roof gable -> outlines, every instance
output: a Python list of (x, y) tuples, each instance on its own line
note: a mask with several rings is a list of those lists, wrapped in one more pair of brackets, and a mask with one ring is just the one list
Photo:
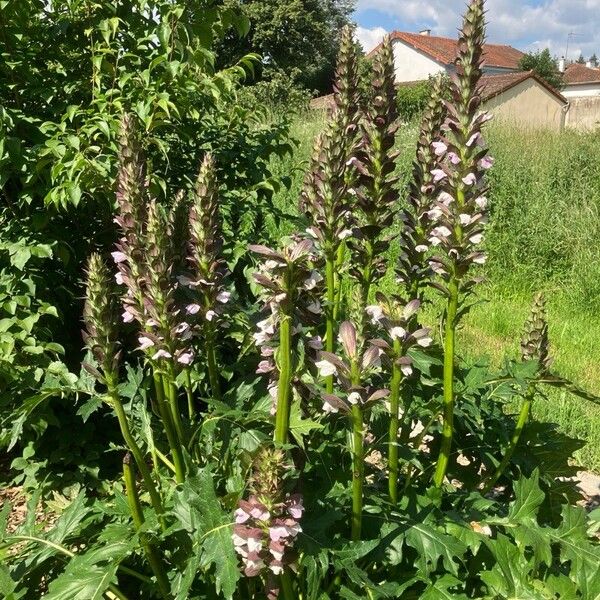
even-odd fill
[(573, 85), (595, 83), (600, 84), (600, 69), (595, 69), (587, 67), (585, 65), (577, 63), (572, 63), (567, 66), (563, 75), (563, 80), (566, 85)]
[(568, 104), (568, 100), (557, 90), (540, 77), (533, 71), (521, 71), (523, 72), (510, 73), (495, 75), (483, 75), (480, 82), (480, 92), (482, 101), (485, 102), (493, 98), (527, 80), (532, 79), (554, 96), (563, 104)]
[[(458, 53), (458, 43), (457, 39), (395, 31), (390, 34), (391, 39), (400, 41), (425, 54), (444, 65), (449, 65), (453, 63)], [(485, 44), (484, 49), (484, 66), (511, 69), (518, 69), (520, 60), (525, 55), (520, 51), (508, 45)], [(381, 47), (381, 43), (375, 48), (366, 56), (370, 57), (376, 54)]]

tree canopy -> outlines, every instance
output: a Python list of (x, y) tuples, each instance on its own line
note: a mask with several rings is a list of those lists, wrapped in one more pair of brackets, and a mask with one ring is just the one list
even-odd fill
[(551, 56), (549, 49), (525, 54), (519, 64), (520, 68), (527, 71), (532, 70), (543, 79), (552, 86), (560, 90), (563, 86), (563, 79), (558, 67), (556, 59)]
[(263, 74), (267, 77), (274, 72), (283, 71), (295, 82), (311, 90), (327, 91), (331, 83), (339, 42), (339, 31), (348, 23), (356, 0), (220, 0), (221, 4), (230, 8), (240, 8), (250, 22), (249, 34), (241, 38), (233, 32), (225, 39), (219, 52), (219, 61), (228, 66), (249, 52), (261, 54)]

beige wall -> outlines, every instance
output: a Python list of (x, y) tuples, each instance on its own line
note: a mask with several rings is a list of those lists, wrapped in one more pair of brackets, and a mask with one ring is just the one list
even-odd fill
[(567, 114), (566, 125), (572, 128), (584, 131), (600, 128), (600, 96), (596, 97), (578, 98), (571, 98), (569, 110)]
[(396, 82), (399, 83), (426, 80), (430, 77), (446, 71), (444, 67), (423, 53), (418, 51), (402, 41), (397, 39), (393, 41), (393, 49), (395, 66)]
[(555, 96), (548, 91), (534, 79), (530, 78), (484, 103), (486, 109), (494, 115), (495, 120), (514, 123), (522, 127), (539, 128), (546, 128), (559, 131), (563, 128), (565, 121), (565, 105)]

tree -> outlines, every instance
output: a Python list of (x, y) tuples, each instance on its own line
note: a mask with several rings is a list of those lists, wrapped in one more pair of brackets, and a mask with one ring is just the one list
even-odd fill
[(557, 60), (551, 56), (549, 49), (545, 49), (534, 53), (528, 53), (524, 55), (519, 64), (520, 69), (526, 71), (533, 70), (539, 76), (552, 86), (558, 89), (563, 88), (563, 79), (558, 67)]
[(339, 32), (348, 23), (356, 0), (220, 0), (221, 5), (231, 8), (240, 8), (250, 21), (249, 34), (241, 38), (234, 33), (226, 37), (218, 54), (223, 66), (233, 64), (242, 56), (250, 52), (255, 52), (262, 56), (262, 75), (269, 79), (274, 72), (282, 71), (295, 82), (310, 90), (328, 91), (330, 87), (339, 45)]
[(586, 62), (585, 58), (581, 52), (576, 62), (579, 64), (585, 64)]
[(594, 52), (590, 57), (589, 62), (590, 62), (592, 67), (598, 67), (599, 61), (597, 56)]

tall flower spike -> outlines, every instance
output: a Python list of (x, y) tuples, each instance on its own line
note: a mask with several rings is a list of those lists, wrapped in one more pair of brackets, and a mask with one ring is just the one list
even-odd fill
[(485, 256), (480, 247), (483, 237), (483, 226), (486, 217), (485, 172), (494, 162), (487, 154), (481, 133), (482, 126), (490, 117), (480, 110), (481, 100), (479, 90), (485, 29), (483, 0), (472, 0), (465, 15), (458, 45), (458, 56), (455, 62), (455, 73), (450, 86), (452, 101), (446, 104), (448, 115), (444, 128), (444, 136), (432, 144), (433, 151), (440, 157), (439, 165), (431, 171), (434, 183), (440, 183), (440, 195), (429, 214), (435, 222), (430, 232), (429, 243), (437, 249), (430, 261), (431, 269), (442, 278), (442, 282), (431, 282), (447, 299), (444, 340), (444, 416), (441, 447), (434, 477), (434, 485), (440, 489), (443, 482), (451, 453), (453, 433), (455, 331), (461, 316), (460, 305), (472, 291), (479, 278), (466, 278), (472, 266), (485, 263)]
[(356, 123), (358, 118), (359, 100), (358, 77), (358, 65), (356, 45), (354, 38), (354, 32), (352, 26), (346, 26), (342, 31), (335, 75), (334, 88), (334, 101), (338, 115), (337, 119), (342, 123), (346, 134), (351, 134), (356, 128)]
[(438, 157), (432, 144), (439, 139), (446, 114), (443, 98), (445, 85), (442, 77), (438, 77), (433, 81), (431, 95), (424, 113), (417, 145), (416, 158), (413, 165), (407, 208), (400, 213), (403, 226), (400, 236), (401, 240), (401, 253), (396, 269), (398, 282), (404, 284), (407, 300), (417, 298), (423, 302), (424, 285), (430, 278), (431, 270), (425, 258), (428, 248), (432, 218), (436, 215), (433, 207), (438, 195), (438, 187), (431, 172), (436, 168)]
[(363, 119), (361, 130), (362, 137), (354, 163), (359, 173), (357, 193), (357, 213), (355, 217), (354, 239), (349, 241), (354, 263), (351, 274), (358, 282), (362, 291), (362, 308), (366, 306), (370, 289), (373, 283), (382, 277), (386, 269), (385, 258), (390, 239), (384, 237), (384, 232), (391, 224), (395, 213), (394, 207), (398, 199), (398, 193), (395, 188), (398, 180), (394, 175), (397, 153), (393, 150), (398, 126), (398, 114), (395, 89), (394, 57), (389, 35), (384, 41), (375, 61), (373, 72), (373, 99)]
[(523, 336), (521, 342), (521, 352), (523, 361), (529, 361), (534, 360), (539, 362), (540, 370), (543, 374), (548, 371), (552, 363), (552, 359), (549, 354), (549, 345), (548, 328), (545, 297), (541, 292), (535, 296), (530, 314), (525, 324)]
[(86, 329), (83, 333), (84, 341), (102, 370), (102, 374), (88, 365), (84, 366), (96, 377), (117, 371), (119, 354), (118, 350), (117, 309), (117, 302), (110, 273), (106, 265), (99, 255), (95, 253), (89, 257), (87, 269), (86, 299), (84, 309), (84, 321)]
[(188, 196), (184, 190), (180, 190), (176, 195), (173, 203), (170, 209), (168, 221), (171, 240), (171, 261), (173, 265), (173, 273), (180, 273), (184, 265), (187, 254), (190, 237), (190, 201)]

